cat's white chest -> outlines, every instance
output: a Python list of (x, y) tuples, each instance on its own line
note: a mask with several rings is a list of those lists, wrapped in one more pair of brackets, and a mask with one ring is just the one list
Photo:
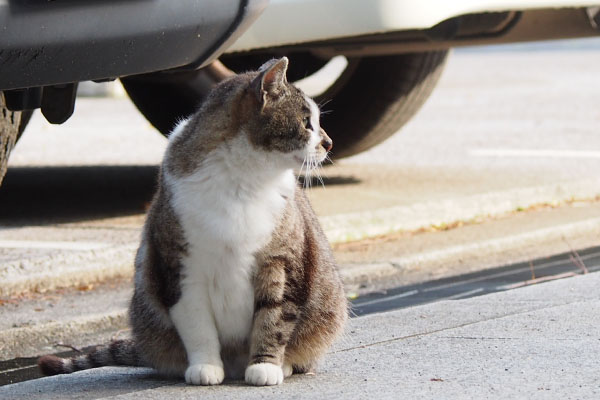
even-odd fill
[(173, 180), (169, 182), (172, 193), (172, 203), (181, 223), (188, 246), (188, 255), (182, 260), (183, 268), (182, 290), (201, 291), (207, 293), (213, 318), (221, 343), (248, 339), (251, 330), (254, 304), (254, 291), (252, 283), (252, 276), (256, 266), (254, 253), (267, 244), (285, 207), (286, 199), (293, 196), (295, 179), (291, 171), (281, 175), (268, 184), (240, 187), (231, 186), (229, 176), (219, 176), (219, 169), (208, 168), (184, 180)]

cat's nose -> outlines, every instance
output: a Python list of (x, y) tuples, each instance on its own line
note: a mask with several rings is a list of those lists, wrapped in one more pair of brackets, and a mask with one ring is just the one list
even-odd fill
[(333, 144), (331, 139), (329, 138), (324, 138), (321, 143), (321, 144), (326, 151), (329, 152), (332, 148)]
[(332, 149), (333, 144), (331, 139), (322, 128), (320, 129), (321, 143), (322, 147), (328, 152)]

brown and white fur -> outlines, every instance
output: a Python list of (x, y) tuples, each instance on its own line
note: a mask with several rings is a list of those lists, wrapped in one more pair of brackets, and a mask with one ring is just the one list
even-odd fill
[(216, 87), (196, 114), (179, 124), (171, 135), (160, 173), (158, 189), (148, 214), (135, 264), (135, 291), (129, 308), (133, 339), (114, 342), (87, 355), (66, 359), (49, 356), (42, 357), (38, 363), (45, 374), (67, 373), (105, 365), (150, 366), (165, 374), (184, 376), (187, 383), (198, 385), (220, 384), (225, 377), (242, 378), (251, 385), (275, 385), (294, 372), (310, 371), (342, 330), (347, 317), (347, 303), (331, 250), (305, 195), (298, 185), (292, 169), (308, 165), (314, 167), (323, 161), (331, 147), (331, 141), (319, 124), (319, 110), (314, 101), (286, 81), (287, 58), (269, 61), (257, 71), (234, 76)]

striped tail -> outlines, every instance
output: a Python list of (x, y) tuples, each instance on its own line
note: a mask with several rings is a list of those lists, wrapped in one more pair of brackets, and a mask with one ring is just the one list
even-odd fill
[(80, 355), (69, 358), (62, 358), (52, 355), (46, 355), (41, 357), (38, 361), (38, 365), (42, 373), (47, 376), (61, 374), (67, 374), (82, 370), (107, 366), (144, 366), (137, 351), (135, 344), (132, 340), (115, 340), (110, 345), (99, 348), (88, 354)]

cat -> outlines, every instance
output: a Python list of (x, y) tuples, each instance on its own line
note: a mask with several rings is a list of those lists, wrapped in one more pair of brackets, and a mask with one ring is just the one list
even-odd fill
[(288, 58), (267, 61), (258, 71), (235, 75), (216, 86), (195, 114), (178, 124), (171, 134), (160, 171), (158, 188), (148, 213), (135, 261), (135, 287), (129, 310), (132, 339), (115, 341), (88, 354), (65, 359), (50, 355), (41, 357), (38, 363), (44, 374), (51, 375), (108, 365), (148, 366), (163, 374), (184, 377), (187, 383), (195, 385), (214, 385), (222, 383), (225, 376), (259, 386), (280, 384), (293, 373), (311, 372), (318, 361), (343, 330), (348, 314), (348, 305), (330, 246), (307, 199), (293, 172), (297, 168), (314, 168), (324, 161), (333, 144), (320, 125), (320, 111), (315, 102), (286, 80)]

